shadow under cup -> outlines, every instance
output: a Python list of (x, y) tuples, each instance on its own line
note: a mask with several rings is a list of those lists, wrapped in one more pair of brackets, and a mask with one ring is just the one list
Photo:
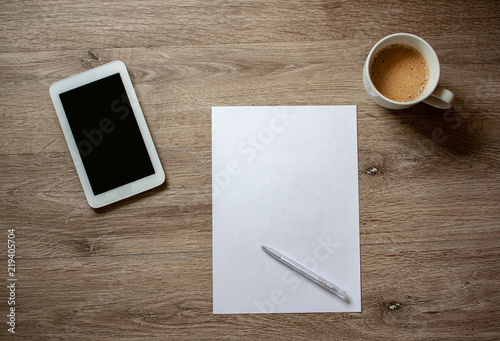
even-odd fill
[[(440, 73), (439, 61), (435, 52), (427, 42), (420, 38), (414, 35), (403, 33), (398, 33), (386, 37), (379, 41), (371, 50), (364, 64), (363, 77), (363, 81), (367, 92), (377, 104), (390, 109), (402, 109), (410, 107), (418, 103), (426, 100), (435, 90), (438, 84)], [(400, 102), (392, 100), (386, 97), (379, 92), (374, 85), (370, 77), (370, 67), (376, 54), (383, 48), (393, 44), (405, 44), (411, 46), (419, 51), (423, 56), (427, 62), (429, 70), (429, 79), (426, 87), (422, 94), (417, 98), (411, 101), (405, 102)]]

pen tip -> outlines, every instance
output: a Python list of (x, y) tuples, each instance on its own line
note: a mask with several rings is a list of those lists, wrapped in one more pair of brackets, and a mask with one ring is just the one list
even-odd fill
[(269, 253), (269, 248), (267, 246), (263, 245), (261, 245), (261, 249), (266, 252)]

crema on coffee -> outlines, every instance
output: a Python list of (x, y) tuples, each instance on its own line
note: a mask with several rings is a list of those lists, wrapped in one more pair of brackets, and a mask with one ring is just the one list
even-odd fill
[(427, 62), (422, 54), (414, 47), (404, 44), (399, 43), (386, 46), (376, 53), (370, 66), (370, 77), (376, 89), (384, 96), (392, 100), (399, 102), (409, 102), (414, 100), (421, 96), (425, 89), (429, 81), (429, 68)]

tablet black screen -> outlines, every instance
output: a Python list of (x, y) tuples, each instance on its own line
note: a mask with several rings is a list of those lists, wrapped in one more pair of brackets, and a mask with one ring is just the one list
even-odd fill
[(154, 174), (154, 169), (136, 120), (119, 73), (110, 76), (60, 94), (60, 98), (91, 185), (94, 195), (97, 195), (145, 177)]

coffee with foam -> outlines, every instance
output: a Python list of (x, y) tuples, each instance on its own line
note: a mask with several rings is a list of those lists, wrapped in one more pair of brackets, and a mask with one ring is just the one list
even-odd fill
[(396, 102), (410, 102), (420, 97), (424, 92), (429, 81), (429, 67), (423, 55), (418, 50), (411, 46), (398, 43), (386, 46), (376, 53), (370, 66), (370, 77), (376, 89), (384, 96)]

